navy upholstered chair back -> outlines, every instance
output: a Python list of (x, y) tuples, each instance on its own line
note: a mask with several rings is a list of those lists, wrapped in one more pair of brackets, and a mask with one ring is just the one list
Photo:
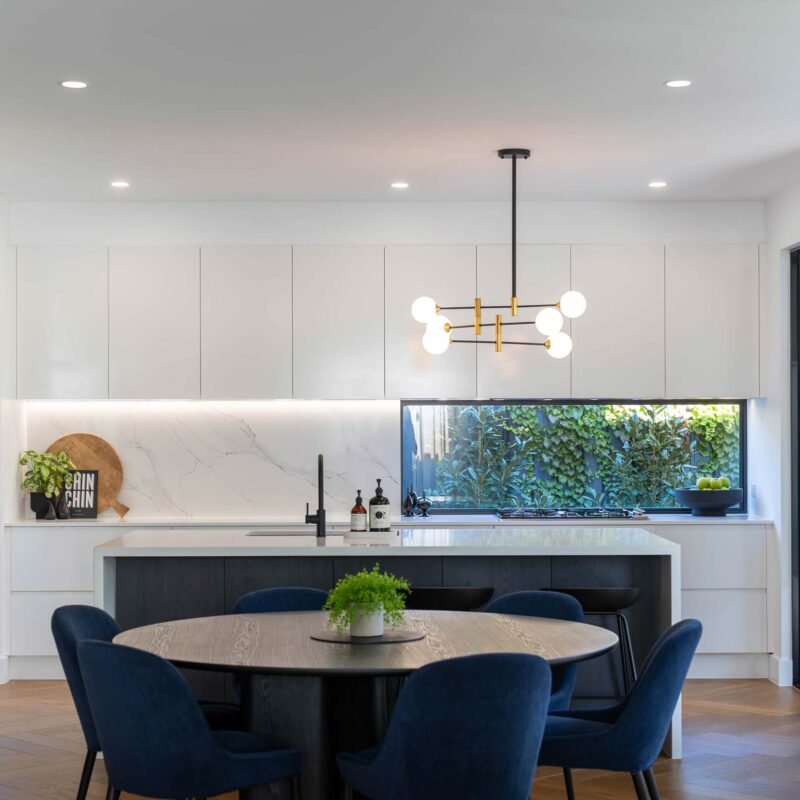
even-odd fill
[(614, 735), (621, 760), (626, 762), (625, 769), (629, 771), (645, 770), (655, 762), (668, 732), (670, 722), (702, 633), (702, 624), (697, 619), (688, 619), (675, 624), (661, 636), (648, 655), (633, 688), (623, 703), (614, 727)]
[[(494, 600), (485, 608), (485, 612), (539, 617), (579, 622), (584, 622), (584, 612), (578, 600), (569, 595), (557, 592), (545, 591), (521, 591), (502, 596)], [(556, 665), (552, 669), (552, 695), (550, 703), (550, 711), (564, 710), (569, 707), (577, 675), (577, 664)]]
[(299, 611), (317, 611), (322, 609), (329, 595), (326, 591), (314, 588), (304, 587), (276, 587), (256, 591), (246, 594), (237, 600), (233, 612), (238, 614), (251, 613), (269, 613)]
[(78, 645), (81, 641), (89, 639), (110, 642), (120, 632), (120, 628), (114, 619), (104, 611), (95, 607), (79, 605), (73, 605), (57, 608), (51, 617), (51, 628), (64, 673), (77, 711), (87, 745), (89, 751), (97, 752), (102, 750), (90, 709), (85, 687), (78, 661)]
[[(367, 769), (349, 781), (361, 793), (383, 800), (440, 800), (444, 798), (502, 798), (506, 800), (525, 800), (529, 798), (544, 728), (550, 692), (550, 671), (546, 662), (537, 656), (521, 654), (483, 654), (438, 662), (419, 669), (409, 677), (400, 694), (387, 733), (378, 753)], [(343, 755), (339, 758), (342, 775), (348, 780), (348, 763), (360, 757)]]
[(149, 797), (211, 796), (224, 790), (225, 786), (220, 772), (226, 751), (212, 733), (186, 681), (174, 666), (155, 655), (129, 647), (96, 641), (83, 641), (78, 648), (79, 659), (94, 720), (101, 740), (110, 784), (119, 790)]

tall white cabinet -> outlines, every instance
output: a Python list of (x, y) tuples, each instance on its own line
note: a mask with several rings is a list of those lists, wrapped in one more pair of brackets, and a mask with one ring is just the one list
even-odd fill
[(573, 347), (572, 360), (572, 395), (577, 398), (634, 398), (663, 397), (665, 392), (664, 329), (664, 248), (660, 245), (581, 245), (572, 247), (572, 287), (585, 295), (588, 302), (586, 313), (572, 322)]
[[(570, 357), (557, 360), (549, 356), (543, 347), (505, 346), (500, 354), (489, 345), (479, 345), (477, 351), (477, 395), (481, 398), (567, 398), (571, 394)], [(570, 249), (568, 245), (534, 245), (517, 247), (517, 293), (522, 303), (554, 303), (570, 286)], [(477, 294), (484, 306), (509, 304), (511, 294), (511, 246), (494, 246), (478, 246), (477, 251)], [(544, 337), (532, 326), (505, 326), (503, 339), (544, 342)], [(504, 322), (534, 320), (538, 309), (520, 309), (518, 317), (513, 319), (508, 310), (501, 310)], [(483, 338), (491, 340), (496, 311), (485, 310), (482, 318), (489, 329), (484, 331)], [(471, 314), (460, 312), (465, 321), (471, 320)], [(570, 332), (570, 323), (567, 319), (564, 331)]]
[[(424, 326), (414, 320), (410, 311), (413, 301), (420, 295), (430, 296), (441, 305), (472, 306), (476, 293), (476, 247), (464, 245), (441, 246), (400, 245), (386, 247), (385, 257), (386, 273), (386, 396), (390, 398), (429, 398), (468, 399), (474, 397), (477, 391), (476, 362), (476, 344), (454, 344), (441, 356), (430, 355), (421, 347)], [(472, 320), (471, 312), (452, 312), (451, 322), (455, 324), (464, 314), (467, 323)], [(458, 332), (458, 338), (474, 340), (474, 331), (466, 329)]]
[(87, 399), (108, 397), (108, 252), (106, 247), (87, 247), (22, 246), (17, 250), (18, 354), (18, 396), (22, 398), (61, 399)]
[(677, 397), (721, 397), (742, 398), (759, 396), (759, 254), (757, 245), (676, 245), (666, 247), (666, 388), (669, 395)]
[(255, 399), (288, 398), (292, 397), (292, 249), (287, 246), (204, 246), (201, 250), (201, 395), (204, 399)]
[(182, 246), (131, 246), (109, 248), (109, 396), (113, 399), (194, 399), (200, 397), (200, 247)]
[(294, 398), (375, 399), (384, 397), (384, 379), (383, 246), (305, 246), (294, 248), (292, 307), (293, 311), (293, 332)]

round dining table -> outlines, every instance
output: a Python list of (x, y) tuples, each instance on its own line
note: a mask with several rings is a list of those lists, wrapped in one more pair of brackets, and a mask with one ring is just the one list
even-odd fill
[[(128, 630), (117, 635), (113, 641), (154, 653), (178, 666), (238, 673), (243, 716), (246, 728), (303, 753), (302, 788), (304, 800), (336, 800), (342, 791), (335, 758), (337, 752), (352, 752), (378, 744), (384, 735), (402, 679), (418, 668), (440, 660), (483, 653), (530, 653), (541, 657), (553, 665), (572, 663), (603, 655), (618, 643), (617, 635), (603, 628), (583, 623), (533, 617), (486, 613), (441, 611), (406, 611), (402, 629), (423, 636), (412, 641), (383, 643), (336, 643), (313, 638), (326, 630), (327, 613), (314, 611), (231, 615), (164, 622)], [(265, 787), (246, 790), (241, 796), (249, 800), (280, 798), (280, 791)]]

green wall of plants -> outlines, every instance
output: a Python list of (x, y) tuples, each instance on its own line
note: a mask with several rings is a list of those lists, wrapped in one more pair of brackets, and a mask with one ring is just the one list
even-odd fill
[(674, 488), (693, 484), (698, 474), (727, 475), (734, 486), (739, 486), (739, 406), (735, 404), (653, 405), (468, 405), (447, 407), (433, 453), (428, 453), (425, 471), (420, 460), (412, 469), (418, 486), (437, 499), (439, 507), (488, 508), (530, 504), (537, 507), (610, 506), (675, 507)]

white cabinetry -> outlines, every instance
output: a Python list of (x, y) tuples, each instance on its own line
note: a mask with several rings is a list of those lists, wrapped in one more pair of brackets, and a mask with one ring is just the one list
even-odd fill
[(246, 246), (208, 246), (201, 249), (201, 394), (204, 399), (253, 399), (290, 398), (292, 393), (292, 253), (290, 247)]
[(25, 246), (18, 248), (18, 397), (24, 398), (69, 399), (108, 398), (108, 252), (106, 247), (73, 247)]
[(742, 398), (759, 396), (759, 266), (757, 245), (678, 245), (666, 247), (666, 395), (674, 397), (719, 397)]
[(304, 246), (293, 249), (293, 332), (294, 398), (355, 399), (376, 399), (384, 396), (383, 297), (384, 293), (383, 248), (379, 246)]
[[(543, 347), (504, 346), (502, 353), (496, 353), (493, 347), (479, 344), (477, 351), (477, 395), (481, 398), (565, 398), (570, 396), (570, 358), (554, 359), (548, 355)], [(570, 286), (570, 247), (565, 245), (518, 246), (517, 259), (517, 294), (521, 303), (554, 303)], [(477, 251), (477, 294), (484, 306), (509, 304), (511, 295), (511, 247), (500, 246), (478, 246)], [(532, 326), (506, 326), (503, 339), (527, 341), (544, 341), (544, 337)], [(520, 309), (518, 317), (513, 318), (507, 310), (501, 311), (504, 322), (534, 320), (538, 309)], [(482, 316), (486, 326), (482, 337), (491, 341), (496, 310), (485, 310)], [(452, 315), (452, 321), (470, 322), (473, 316), (469, 311)], [(564, 329), (569, 332), (569, 320)]]
[(578, 398), (616, 398), (663, 397), (665, 385), (664, 368), (664, 248), (659, 245), (581, 245), (572, 247), (572, 287), (586, 295), (588, 305), (585, 314), (572, 322), (573, 347), (572, 360), (572, 396)]
[(200, 397), (200, 269), (199, 248), (186, 246), (133, 246), (109, 248), (109, 327), (110, 395), (111, 399), (194, 399)]
[[(443, 355), (429, 355), (422, 347), (424, 326), (414, 320), (410, 311), (413, 300), (422, 295), (430, 296), (441, 305), (472, 307), (476, 293), (476, 247), (463, 245), (400, 245), (386, 247), (386, 335), (386, 396), (392, 398), (425, 398), (470, 399), (476, 396), (476, 344), (453, 344)], [(449, 317), (454, 325), (472, 321), (471, 311), (459, 311)], [(453, 333), (460, 339), (474, 339), (474, 332), (468, 328)]]

